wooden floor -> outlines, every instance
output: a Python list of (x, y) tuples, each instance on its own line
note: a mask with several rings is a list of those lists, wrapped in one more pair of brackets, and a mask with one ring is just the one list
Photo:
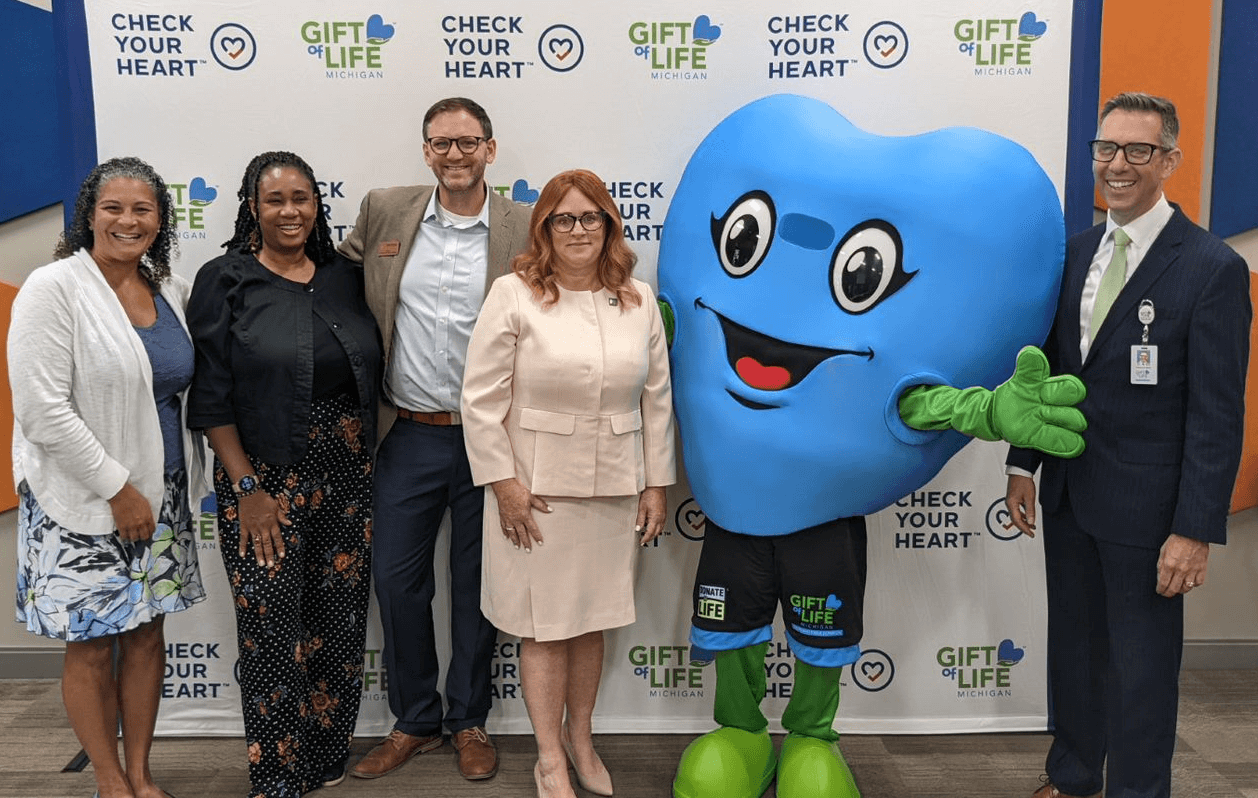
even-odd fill
[[(847, 736), (841, 744), (864, 798), (1027, 798), (1037, 785), (1049, 739), (1041, 734), (937, 736)], [(1182, 681), (1180, 732), (1176, 753), (1174, 798), (1258, 798), (1258, 670), (1237, 671), (1185, 671)], [(90, 767), (81, 772), (61, 772), (79, 751), (62, 706), (57, 681), (0, 681), (0, 798), (89, 798), (95, 789)], [(493, 780), (470, 784), (458, 775), (451, 746), (421, 755), (390, 776), (374, 781), (348, 779), (341, 785), (315, 794), (329, 798), (445, 798), (456, 795), (495, 798), (534, 796), (532, 777), (535, 749), (530, 736), (497, 737), (501, 758), (500, 772)], [(160, 738), (155, 744), (151, 765), (159, 783), (177, 798), (243, 798), (249, 790), (242, 741), (230, 738)], [(617, 798), (668, 798), (675, 765), (689, 735), (599, 735), (595, 741), (615, 781)], [(375, 741), (359, 740), (354, 749), (363, 753)]]

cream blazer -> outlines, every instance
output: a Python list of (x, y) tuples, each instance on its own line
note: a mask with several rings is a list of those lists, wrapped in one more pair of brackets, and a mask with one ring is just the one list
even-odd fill
[(469, 345), (462, 397), (463, 427), (474, 483), (483, 485), (516, 476), (535, 495), (576, 497), (636, 495), (648, 486), (665, 486), (675, 482), (674, 434), (667, 348), (663, 326), (653, 292), (643, 281), (631, 280), (642, 301), (638, 308), (621, 307), (610, 291), (560, 291), (559, 302), (545, 308), (516, 274), (497, 278), (488, 293)]

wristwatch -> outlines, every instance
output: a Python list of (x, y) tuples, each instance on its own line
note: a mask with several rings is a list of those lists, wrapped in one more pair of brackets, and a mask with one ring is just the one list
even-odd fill
[(261, 485), (256, 475), (252, 474), (247, 474), (242, 476), (239, 480), (232, 485), (233, 490), (237, 496), (242, 497), (254, 494), (261, 489)]

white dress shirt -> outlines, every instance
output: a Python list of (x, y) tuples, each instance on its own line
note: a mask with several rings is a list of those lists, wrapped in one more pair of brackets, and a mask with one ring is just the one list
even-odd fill
[[(1080, 316), (1080, 351), (1082, 360), (1086, 361), (1091, 343), (1090, 328), (1098, 290), (1105, 270), (1115, 250), (1114, 233), (1118, 228), (1111, 214), (1107, 214), (1106, 230), (1090, 264), (1081, 297)], [(1129, 281), (1146, 254), (1173, 214), (1173, 210), (1163, 195), (1147, 213), (1121, 227), (1130, 238), (1127, 248), (1126, 272), (1124, 284)]]

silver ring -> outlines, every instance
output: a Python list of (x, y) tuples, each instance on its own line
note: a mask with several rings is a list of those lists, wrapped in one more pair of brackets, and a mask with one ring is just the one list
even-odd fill
[(510, 532), (515, 530), (516, 529), (512, 526), (506, 526), (508, 527), (504, 527), (504, 531)]
[(1194, 581), (1190, 580), (1189, 580), (1185, 583), (1188, 588), (1193, 588), (1195, 585)]

